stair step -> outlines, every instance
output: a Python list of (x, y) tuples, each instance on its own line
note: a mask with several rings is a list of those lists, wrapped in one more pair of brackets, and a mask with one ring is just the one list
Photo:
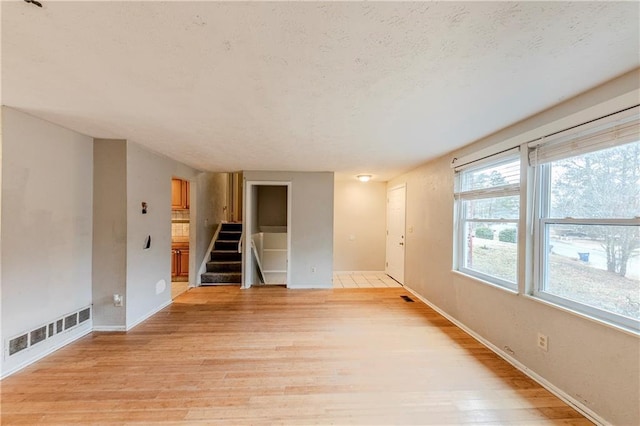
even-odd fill
[(213, 261), (211, 262), (207, 262), (206, 267), (208, 272), (241, 272), (242, 266), (242, 261)]
[(215, 241), (214, 249), (217, 250), (237, 250), (239, 242), (238, 240), (234, 241), (224, 240), (219, 239)]
[(242, 227), (242, 223), (223, 223), (221, 229), (222, 232), (229, 231), (237, 231), (241, 232), (243, 228)]
[(211, 258), (210, 258), (212, 262), (219, 261), (240, 261), (242, 256), (241, 253), (238, 253), (237, 250), (215, 250), (211, 252)]
[(202, 284), (211, 283), (241, 283), (241, 278), (242, 274), (238, 272), (223, 273), (219, 272), (206, 272), (201, 275), (201, 280)]
[(240, 240), (242, 235), (242, 232), (233, 232), (221, 231), (218, 235), (218, 240), (232, 241), (236, 241), (236, 242)]

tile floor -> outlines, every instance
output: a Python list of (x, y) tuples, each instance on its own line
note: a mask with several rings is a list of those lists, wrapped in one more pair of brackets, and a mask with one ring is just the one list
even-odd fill
[[(368, 272), (355, 271), (351, 272), (334, 272), (333, 277), (333, 288), (375, 288), (398, 287), (402, 287), (401, 285), (383, 272)], [(172, 300), (179, 295), (188, 290), (188, 282), (172, 282)]]
[(188, 290), (188, 282), (184, 281), (185, 282), (172, 282), (171, 290), (172, 294), (172, 300), (174, 299), (181, 294)]
[(383, 272), (362, 272), (355, 271), (351, 272), (334, 272), (333, 277), (333, 288), (371, 288), (376, 287), (380, 288), (391, 287), (402, 287), (401, 285)]

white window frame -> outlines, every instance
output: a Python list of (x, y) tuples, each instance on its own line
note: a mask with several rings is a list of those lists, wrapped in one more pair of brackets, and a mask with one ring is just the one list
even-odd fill
[[(513, 196), (518, 196), (518, 209), (522, 210), (521, 199), (521, 184), (510, 184), (495, 188), (460, 191), (460, 180), (463, 173), (498, 165), (516, 160), (521, 163), (519, 147), (506, 151), (468, 164), (459, 165), (455, 167), (455, 185), (454, 192), (455, 206), (454, 210), (455, 220), (454, 269), (461, 273), (491, 284), (514, 291), (518, 291), (519, 271), (520, 267), (519, 238), (521, 231), (520, 220), (521, 214), (515, 219), (492, 218), (488, 219), (466, 219), (466, 210), (463, 202), (473, 200), (499, 198)], [(466, 227), (470, 223), (512, 223), (517, 230), (518, 239), (516, 243), (516, 262), (515, 281), (513, 282), (469, 268), (465, 266)]]
[[(640, 321), (625, 316), (550, 293), (545, 290), (549, 273), (549, 244), (548, 225), (560, 224), (565, 225), (587, 225), (636, 226), (640, 225), (640, 218), (629, 218), (625, 219), (611, 218), (549, 218), (550, 189), (551, 185), (550, 170), (550, 165), (553, 161), (542, 164), (533, 164), (535, 180), (534, 212), (534, 285), (530, 294), (534, 297), (595, 319), (636, 332), (640, 331)], [(597, 149), (590, 148), (583, 153), (604, 150), (610, 148), (612, 144), (603, 144)], [(571, 137), (565, 138), (567, 144), (571, 144)], [(577, 137), (582, 137), (581, 132), (576, 132)], [(572, 157), (569, 152), (563, 158)], [(579, 152), (575, 155), (584, 154)]]

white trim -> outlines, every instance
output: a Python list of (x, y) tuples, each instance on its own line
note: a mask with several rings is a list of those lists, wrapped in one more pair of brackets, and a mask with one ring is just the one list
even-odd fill
[(126, 326), (126, 327), (125, 331), (129, 331), (141, 323), (173, 303), (173, 300), (169, 300), (169, 301), (153, 309), (148, 313), (135, 321), (131, 324)]
[(344, 271), (333, 271), (333, 274), (385, 274), (387, 273), (383, 270), (370, 270), (366, 271), (358, 270), (349, 271), (351, 270), (348, 270)]
[(556, 386), (534, 371), (478, 334), (470, 328), (444, 311), (406, 285), (403, 287), (428, 306), (444, 317), (484, 346), (506, 361), (514, 367), (533, 380), (586, 417), (591, 421), (599, 425), (612, 425), (580, 401)]
[(109, 326), (110, 325), (105, 325), (103, 326), (94, 326), (93, 329), (94, 332), (125, 332), (126, 330), (126, 326), (119, 326), (115, 325)]
[(206, 272), (206, 265), (211, 257), (211, 253), (213, 250), (214, 246), (222, 227), (222, 223), (220, 223), (217, 228), (206, 251), (205, 256), (202, 261), (196, 278), (196, 286), (200, 286), (202, 283), (201, 279), (201, 275)]
[[(243, 208), (243, 231), (245, 235), (245, 241), (242, 246), (248, 247), (252, 247), (252, 233), (251, 229), (252, 223), (251, 216), (254, 207), (251, 202), (251, 198), (250, 189), (254, 186), (287, 186), (287, 266), (286, 287), (291, 289), (291, 260), (292, 242), (291, 244), (293, 230), (292, 225), (292, 191), (293, 185), (291, 180), (282, 181), (260, 180), (245, 180), (243, 188), (244, 201)], [(242, 261), (242, 280), (241, 289), (247, 289), (252, 286), (248, 283), (252, 277), (251, 268), (252, 260), (251, 258), (252, 250), (244, 250)]]
[(16, 366), (6, 371), (3, 371), (0, 380), (4, 379), (17, 372), (49, 355), (67, 345), (89, 334), (93, 331), (92, 320), (74, 329), (80, 333), (74, 335), (72, 330), (67, 338), (52, 346), (48, 349), (38, 354), (31, 358), (20, 363)]

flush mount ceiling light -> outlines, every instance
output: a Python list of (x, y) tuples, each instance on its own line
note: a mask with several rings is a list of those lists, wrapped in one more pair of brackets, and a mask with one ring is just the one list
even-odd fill
[(369, 175), (362, 174), (357, 176), (357, 179), (362, 182), (368, 182), (371, 178), (373, 176)]

